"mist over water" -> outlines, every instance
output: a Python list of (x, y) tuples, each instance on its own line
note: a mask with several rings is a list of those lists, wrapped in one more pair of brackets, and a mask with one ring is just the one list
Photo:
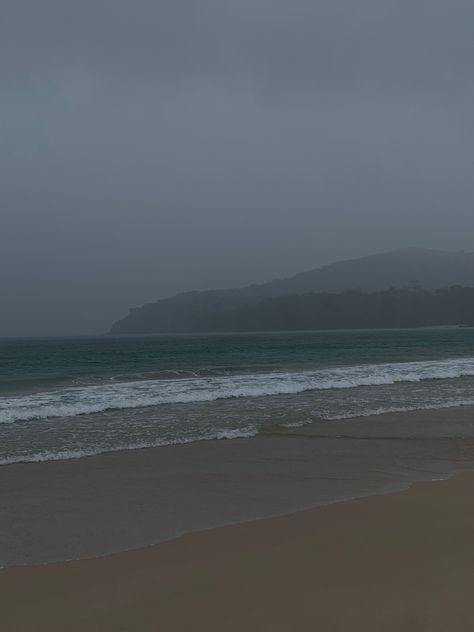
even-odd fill
[(103, 452), (206, 440), (250, 437), (275, 426), (293, 427), (315, 422), (366, 416), (387, 412), (449, 407), (474, 404), (474, 332), (469, 329), (442, 330), (314, 332), (275, 334), (125, 338), (22, 340), (0, 342), (0, 463), (72, 458)]

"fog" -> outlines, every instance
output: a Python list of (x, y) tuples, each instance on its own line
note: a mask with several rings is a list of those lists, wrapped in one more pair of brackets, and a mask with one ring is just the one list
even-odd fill
[(466, 0), (239, 0), (159, 0), (80, 0), (3, 0), (0, 27), (0, 336), (86, 334), (104, 332), (131, 307), (185, 290), (238, 286), (285, 276), (337, 260), (405, 246), (474, 251), (474, 145), (473, 2)]

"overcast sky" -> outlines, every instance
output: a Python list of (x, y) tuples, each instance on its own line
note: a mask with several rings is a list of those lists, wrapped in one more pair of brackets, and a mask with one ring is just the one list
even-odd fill
[(473, 250), (474, 222), (474, 2), (462, 0), (3, 0), (0, 32), (0, 336), (102, 332), (134, 306), (184, 290), (243, 285), (288, 275), (340, 259), (406, 246)]

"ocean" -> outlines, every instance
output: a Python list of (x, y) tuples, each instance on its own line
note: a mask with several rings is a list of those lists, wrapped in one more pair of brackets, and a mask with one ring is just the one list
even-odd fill
[(297, 428), (314, 422), (330, 424), (334, 421), (373, 416), (383, 413), (474, 405), (474, 329), (392, 330), (172, 336), (73, 338), (0, 340), (0, 464), (70, 459), (109, 452), (213, 440), (230, 440), (245, 437), (255, 437), (279, 428)]

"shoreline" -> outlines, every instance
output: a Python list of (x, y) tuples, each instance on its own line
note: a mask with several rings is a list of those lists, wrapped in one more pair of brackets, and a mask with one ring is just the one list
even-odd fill
[[(0, 521), (0, 566), (7, 567), (100, 557), (150, 546), (190, 533), (293, 513), (342, 501), (405, 489), (417, 481), (445, 479), (458, 472), (474, 469), (473, 408), (460, 408), (387, 414), (376, 417), (307, 425), (300, 428), (288, 428), (249, 439), (203, 442), (103, 454), (75, 460), (5, 465), (0, 468), (0, 503), (7, 520)], [(444, 428), (449, 428), (452, 436), (446, 436)]]
[[(378, 435), (374, 437), (364, 436), (356, 437), (350, 432), (343, 434), (334, 432), (334, 427), (342, 427), (339, 425), (369, 423), (374, 420), (381, 419), (401, 419), (407, 417), (421, 417), (451, 413), (455, 415), (468, 411), (472, 412), (474, 417), (474, 404), (470, 403), (452, 404), (421, 408), (394, 409), (363, 415), (329, 418), (320, 417), (307, 422), (286, 423), (257, 427), (251, 432), (246, 429), (233, 429), (218, 431), (222, 436), (209, 438), (204, 437), (174, 442), (173, 441), (153, 444), (125, 447), (114, 449), (105, 449), (98, 451), (78, 450), (66, 456), (32, 459), (28, 456), (24, 460), (0, 461), (0, 473), (3, 468), (37, 465), (58, 462), (62, 463), (66, 462), (105, 457), (112, 455), (120, 456), (132, 452), (142, 452), (197, 444), (241, 440), (275, 437), (303, 437), (324, 439), (325, 438), (348, 438), (379, 439)], [(395, 439), (423, 440), (428, 438), (422, 435), (416, 436), (417, 428), (410, 428), (409, 436), (396, 435)], [(440, 438), (452, 439), (465, 438), (446, 434)], [(316, 427), (322, 430), (319, 435), (310, 430)], [(474, 438), (474, 430), (471, 437)]]
[(194, 536), (237, 527), (245, 525), (293, 517), (341, 504), (358, 502), (374, 498), (375, 499), (395, 494), (406, 493), (416, 486), (421, 485), (441, 483), (462, 477), (472, 475), (474, 484), (474, 463), (471, 467), (458, 469), (441, 478), (415, 480), (401, 485), (366, 493), (360, 495), (343, 497), (327, 501), (313, 506), (301, 508), (288, 513), (283, 512), (248, 520), (244, 519), (198, 530), (186, 531), (174, 536), (141, 546), (110, 552), (105, 552), (89, 557), (82, 557), (54, 560), (37, 563), (23, 563), (14, 565), (0, 566), (0, 571), (13, 571), (23, 569), (46, 568), (53, 566), (66, 565), (85, 562), (86, 563), (133, 554), (150, 550)]
[(163, 630), (177, 631), (191, 629), (207, 631), (316, 629), (331, 630), (426, 630), (471, 630), (474, 623), (474, 608), (471, 597), (474, 584), (474, 555), (471, 544), (474, 521), (472, 498), (474, 475), (471, 471), (442, 481), (416, 482), (407, 490), (336, 503), (283, 516), (258, 520), (189, 534), (158, 545), (99, 558), (35, 566), (0, 569), (0, 600), (3, 622), (9, 632), (59, 630)]

